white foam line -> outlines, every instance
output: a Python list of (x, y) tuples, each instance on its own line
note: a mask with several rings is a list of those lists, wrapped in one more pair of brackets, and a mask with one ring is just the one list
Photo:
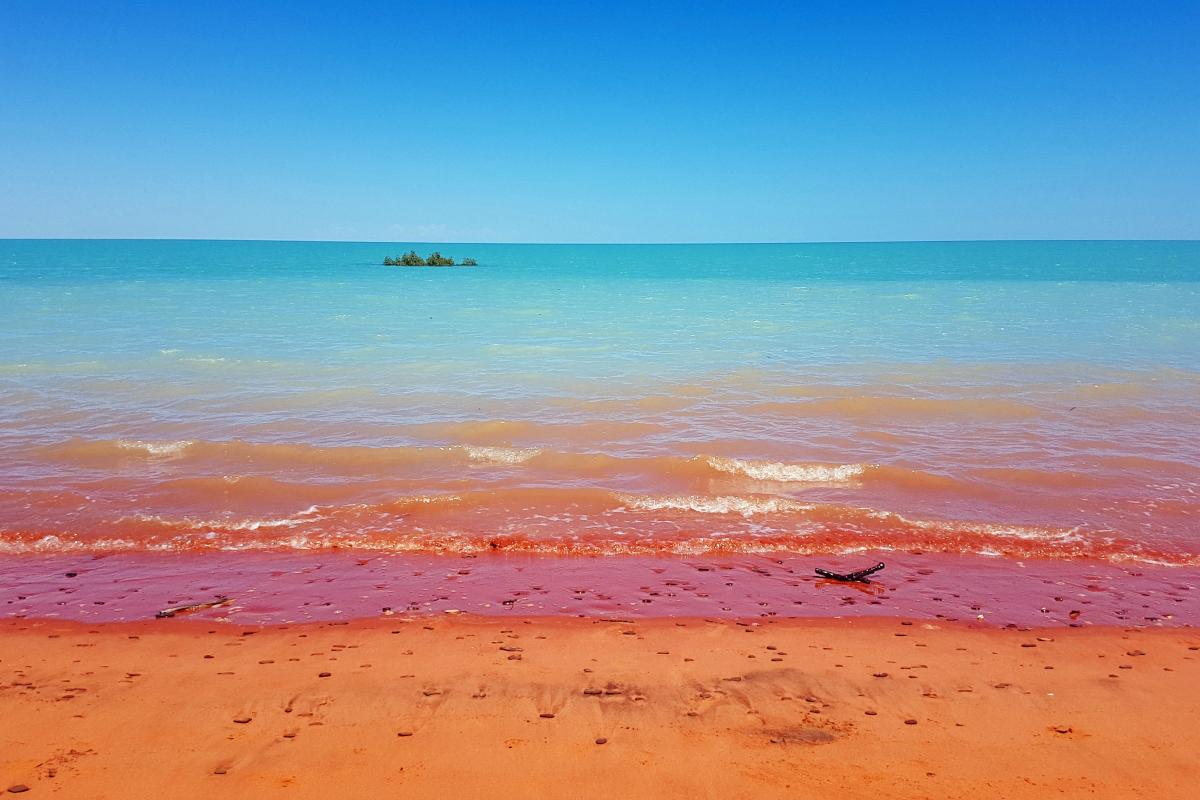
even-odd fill
[(761, 462), (711, 456), (704, 458), (712, 468), (725, 472), (745, 475), (756, 480), (787, 482), (826, 483), (847, 481), (861, 476), (868, 466), (861, 464), (852, 464), (831, 466), (815, 464), (791, 464), (779, 462)]

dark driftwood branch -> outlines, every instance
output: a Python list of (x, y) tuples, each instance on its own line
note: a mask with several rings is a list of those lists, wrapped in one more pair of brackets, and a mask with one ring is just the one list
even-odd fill
[(845, 574), (837, 573), (827, 570), (819, 568), (815, 570), (817, 575), (833, 580), (845, 582), (858, 582), (866, 584), (871, 583), (867, 576), (884, 569), (885, 565), (882, 561), (873, 566), (868, 568)]
[(156, 613), (156, 618), (169, 618), (180, 614), (189, 613), (200, 610), (222, 606), (232, 601), (227, 597), (219, 597), (211, 601), (183, 605), (166, 608)]

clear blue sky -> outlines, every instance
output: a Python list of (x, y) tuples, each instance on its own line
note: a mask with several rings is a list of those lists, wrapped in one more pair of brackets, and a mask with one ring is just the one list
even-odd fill
[(0, 236), (262, 238), (443, 241), (782, 241), (1013, 238), (1200, 238), (1200, 2), (848, 2), (544, 3), (78, 2), (2, 0), (0, 21)]

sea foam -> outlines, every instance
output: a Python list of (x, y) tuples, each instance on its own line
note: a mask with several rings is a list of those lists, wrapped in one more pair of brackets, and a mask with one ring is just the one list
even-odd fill
[(117, 440), (117, 446), (123, 450), (140, 451), (153, 456), (168, 457), (174, 457), (180, 455), (195, 442), (188, 440), (169, 442), (160, 442), (136, 440)]
[(629, 495), (617, 495), (622, 503), (628, 508), (641, 511), (680, 510), (702, 513), (723, 514), (741, 514), (745, 516), (768, 513), (781, 513), (810, 510), (813, 506), (782, 498), (723, 496), (663, 496), (653, 497)]
[(777, 462), (752, 461), (711, 456), (704, 459), (712, 468), (724, 472), (744, 475), (756, 480), (786, 482), (826, 483), (847, 481), (861, 476), (868, 467), (862, 464), (852, 464), (831, 466), (815, 464), (792, 464)]
[(470, 460), (475, 462), (493, 464), (518, 464), (527, 461), (540, 453), (538, 448), (515, 448), (480, 446), (468, 446), (461, 447)]

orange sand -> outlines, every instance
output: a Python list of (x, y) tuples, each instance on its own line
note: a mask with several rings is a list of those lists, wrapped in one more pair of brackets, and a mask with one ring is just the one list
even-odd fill
[(0, 789), (24, 783), (29, 797), (100, 798), (375, 798), (883, 797), (896, 798), (1195, 797), (1200, 763), (1200, 632), (1191, 629), (1003, 631), (889, 621), (784, 621), (760, 626), (698, 620), (627, 623), (566, 619), (488, 620), (443, 617), (249, 630), (221, 624), (180, 621), (98, 626), (16, 620), (0, 622)]

